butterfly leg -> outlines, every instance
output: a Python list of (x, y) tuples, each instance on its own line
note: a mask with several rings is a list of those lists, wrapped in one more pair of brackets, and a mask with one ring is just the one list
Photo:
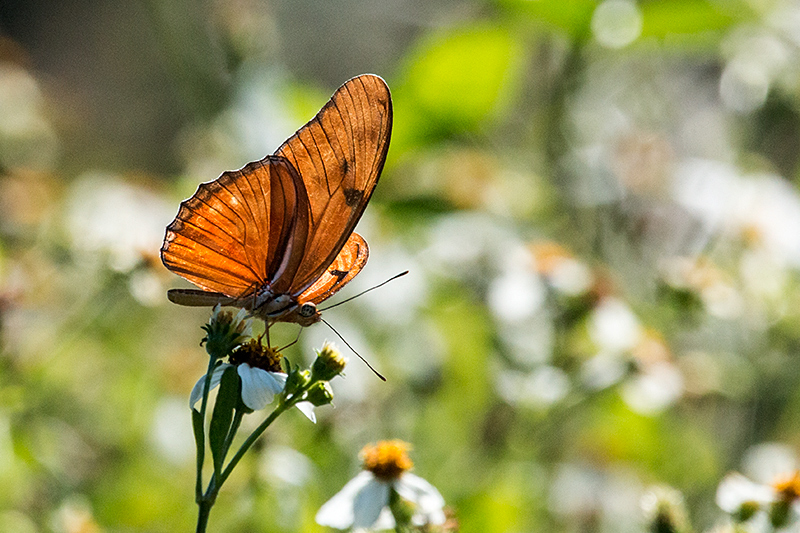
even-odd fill
[(270, 325), (268, 320), (264, 319), (265, 329), (265, 334), (267, 341), (267, 347), (271, 349), (271, 343), (269, 335), (269, 329)]
[(299, 327), (301, 328), (298, 328), (298, 334), (294, 340), (288, 344), (278, 350), (279, 351), (281, 352), (297, 343), (301, 334), (303, 330), (303, 327)]

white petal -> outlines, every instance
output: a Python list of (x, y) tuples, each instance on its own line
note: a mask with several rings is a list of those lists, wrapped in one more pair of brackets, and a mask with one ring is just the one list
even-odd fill
[(353, 502), (353, 524), (354, 528), (362, 527), (371, 528), (377, 521), (383, 509), (389, 504), (390, 484), (379, 481), (373, 477), (356, 495)]
[(342, 489), (323, 505), (315, 516), (315, 521), (320, 525), (332, 527), (339, 529), (345, 529), (353, 526), (354, 514), (353, 510), (355, 497), (374, 477), (371, 472), (363, 471), (345, 485)]
[(722, 510), (731, 513), (738, 513), (744, 503), (754, 503), (762, 505), (770, 503), (774, 498), (774, 492), (772, 488), (768, 486), (758, 484), (750, 480), (741, 474), (733, 472), (724, 477), (718, 487), (716, 495), (716, 503)]
[[(193, 388), (190, 395), (190, 408), (192, 408), (202, 399), (204, 382), (206, 377), (204, 374)], [(231, 364), (223, 363), (212, 372), (212, 376), (209, 391), (218, 386), (225, 369), (231, 366)]]
[(412, 519), (416, 525), (433, 524), (443, 524), (446, 519), (443, 509), (445, 502), (443, 498), (437, 489), (427, 481), (413, 474), (408, 473), (404, 473), (395, 484), (395, 489), (400, 496), (416, 505), (415, 513)]
[(301, 402), (297, 402), (296, 406), (308, 419), (314, 423), (316, 423), (316, 418), (314, 410), (314, 405), (310, 402), (305, 401)]
[(242, 380), (242, 400), (248, 408), (255, 410), (259, 410), (263, 408), (272, 401), (274, 395), (282, 391), (286, 380), (286, 374), (282, 373), (269, 372), (259, 368), (250, 367), (246, 362), (237, 367), (238, 373)]

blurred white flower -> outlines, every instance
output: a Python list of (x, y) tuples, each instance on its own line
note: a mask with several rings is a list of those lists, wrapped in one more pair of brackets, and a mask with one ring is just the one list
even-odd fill
[(85, 175), (74, 184), (68, 201), (67, 214), (67, 225), (74, 248), (91, 253), (105, 253), (111, 267), (119, 272), (129, 272), (145, 257), (152, 256), (160, 248), (166, 227), (175, 213), (174, 207), (150, 191), (124, 182), (115, 176), (97, 173)]
[(743, 505), (751, 504), (757, 507), (771, 503), (774, 499), (774, 491), (772, 487), (754, 482), (737, 472), (732, 472), (725, 476), (718, 486), (716, 497), (716, 504), (724, 511), (731, 514), (737, 514), (741, 512)]
[(192, 459), (195, 449), (195, 444), (193, 432), (190, 421), (186, 415), (183, 400), (175, 397), (168, 397), (159, 401), (153, 414), (153, 419), (151, 423), (150, 439), (157, 451), (167, 460), (176, 465), (183, 464)]
[(639, 531), (640, 504), (643, 488), (635, 474), (625, 469), (600, 470), (577, 464), (565, 463), (557, 465), (551, 485), (548, 506), (552, 512), (565, 518), (584, 520), (590, 516), (596, 518), (599, 525), (597, 531)]
[(443, 509), (445, 502), (438, 490), (425, 480), (408, 472), (413, 465), (407, 455), (408, 445), (401, 441), (382, 441), (373, 446), (367, 446), (361, 452), (364, 470), (346, 484), (342, 489), (320, 508), (314, 520), (321, 525), (344, 529), (350, 528), (375, 530), (395, 528), (396, 523), (389, 506), (392, 490), (413, 507), (412, 523), (417, 526), (443, 524), (446, 519)]
[(682, 396), (684, 389), (684, 382), (682, 374), (674, 364), (666, 361), (662, 361), (651, 365), (647, 365), (642, 371), (623, 384), (621, 392), (623, 399), (630, 408), (639, 413), (647, 415), (658, 413), (671, 405)]
[(565, 294), (573, 296), (586, 292), (591, 286), (593, 281), (593, 277), (589, 268), (581, 262), (571, 259), (565, 259), (557, 265), (551, 273), (549, 280), (552, 286), (556, 289)]
[(606, 297), (593, 310), (589, 320), (589, 334), (592, 340), (603, 351), (614, 353), (624, 352), (634, 347), (639, 341), (642, 333), (642, 329), (637, 318), (626, 303), (616, 298)]
[(595, 390), (600, 390), (615, 384), (623, 378), (628, 370), (628, 362), (626, 358), (622, 357), (618, 353), (600, 352), (582, 364), (580, 372), (581, 381), (588, 387)]
[(551, 241), (543, 241), (531, 245), (530, 249), (535, 261), (536, 270), (545, 278), (554, 289), (569, 296), (576, 296), (589, 290), (594, 282), (594, 277), (590, 269), (583, 263), (574, 258), (568, 250), (559, 244)]
[(498, 319), (509, 322), (518, 322), (530, 317), (540, 308), (544, 301), (544, 288), (537, 274), (529, 270), (516, 270), (506, 272), (495, 278), (489, 285), (488, 298), (489, 308)]
[(102, 529), (94, 518), (93, 513), (89, 499), (82, 495), (78, 494), (73, 494), (68, 497), (55, 511), (51, 518), (50, 525), (53, 531), (92, 533), (100, 533)]
[(592, 16), (591, 27), (597, 41), (604, 46), (614, 49), (621, 48), (632, 43), (640, 36), (643, 23), (642, 15), (635, 2), (627, 0), (606, 0), (599, 4)]
[(511, 371), (504, 371), (499, 373), (496, 379), (496, 388), (500, 396), (509, 403), (535, 407), (546, 407), (562, 400), (568, 393), (570, 389), (569, 378), (562, 369), (548, 365), (542, 365), (529, 374)]
[(431, 229), (428, 237), (429, 245), (422, 253), (427, 267), (438, 271), (443, 275), (456, 275), (464, 277), (485, 275), (483, 269), (488, 267), (495, 271), (502, 269), (505, 265), (509, 250), (520, 248), (522, 244), (514, 230), (501, 222), (498, 218), (479, 213), (461, 212), (441, 218)]
[(691, 531), (689, 524), (684, 498), (681, 492), (668, 486), (653, 486), (642, 497), (640, 501), (642, 510), (650, 530), (664, 530), (678, 533)]
[(772, 482), (779, 476), (787, 472), (797, 470), (800, 465), (793, 449), (784, 444), (775, 442), (766, 442), (754, 446), (748, 449), (744, 456), (742, 463), (742, 470), (747, 477), (763, 484), (768, 484)]
[(737, 168), (729, 164), (709, 159), (691, 158), (679, 163), (674, 174), (672, 195), (676, 202), (704, 221), (708, 232), (713, 233), (722, 231), (729, 222), (731, 213), (736, 211), (736, 201), (739, 179), (739, 172)]
[(755, 110), (763, 105), (769, 92), (770, 80), (766, 72), (758, 64), (737, 58), (727, 64), (720, 78), (720, 95), (726, 106), (740, 113), (747, 113)]
[[(735, 522), (747, 522), (759, 531), (769, 531), (782, 530), (791, 525), (796, 525), (800, 516), (800, 471), (792, 468), (773, 475), (768, 482), (753, 481), (750, 478), (736, 472), (729, 473), (719, 484), (716, 496), (717, 505), (731, 516)], [(756, 455), (769, 455), (769, 448), (779, 450), (783, 446), (770, 444), (757, 447)], [(766, 470), (758, 472), (760, 479), (772, 474), (771, 467), (777, 465), (767, 461), (762, 463)], [(784, 454), (781, 449), (775, 459)]]
[(742, 239), (751, 247), (764, 249), (781, 261), (787, 262), (796, 268), (800, 268), (800, 242), (796, 238), (800, 230), (800, 193), (786, 180), (777, 175), (767, 174), (741, 176), (736, 167), (715, 161), (695, 159), (686, 161), (678, 167), (674, 184), (673, 196), (678, 202), (703, 220), (709, 231)]
[(549, 362), (552, 358), (556, 333), (550, 310), (545, 305), (540, 310), (530, 317), (522, 321), (513, 323), (501, 322), (497, 323), (497, 331), (499, 339), (502, 343), (509, 358), (523, 367), (529, 368)]
[(37, 80), (23, 68), (11, 62), (0, 60), (0, 115), (3, 119), (0, 123), (0, 165), (10, 169), (27, 168), (38, 170), (50, 170), (56, 162), (59, 151), (59, 141), (55, 130), (46, 117), (46, 102)]
[(305, 485), (311, 480), (314, 470), (312, 461), (305, 455), (291, 448), (285, 446), (275, 445), (267, 448), (259, 463), (259, 473), (265, 477), (286, 486), (301, 487)]
[(383, 286), (369, 297), (355, 299), (353, 304), (364, 308), (372, 319), (388, 326), (399, 326), (406, 329), (419, 313), (419, 309), (427, 300), (429, 291), (426, 269), (422, 263), (397, 244), (387, 245), (379, 239), (373, 239), (363, 229), (366, 216), (359, 223), (359, 232), (369, 240), (371, 253), (370, 260), (370, 268), (355, 278), (348, 289), (348, 294), (356, 294), (382, 283), (404, 270), (409, 270), (409, 274)]

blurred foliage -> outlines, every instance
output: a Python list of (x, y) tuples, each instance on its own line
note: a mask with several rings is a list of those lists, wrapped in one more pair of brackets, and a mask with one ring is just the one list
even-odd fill
[[(208, 310), (180, 308), (166, 302), (165, 290), (186, 284), (164, 269), (157, 255), (165, 227), (198, 184), (268, 154), (315, 113), (339, 84), (363, 71), (383, 75), (394, 92), (395, 128), (384, 176), (359, 228), (371, 245), (370, 264), (342, 295), (351, 295), (408, 268), (412, 273), (325, 316), (389, 381), (383, 384), (353, 357), (344, 377), (333, 381), (335, 408), (320, 408), (316, 426), (296, 412), (282, 417), (230, 479), (212, 514), (211, 530), (237, 532), (321, 531), (313, 515), (358, 469), (357, 451), (368, 442), (396, 437), (413, 443), (414, 470), (441, 490), (462, 532), (507, 531), (630, 532), (725, 528), (728, 510), (715, 507), (716, 488), (732, 469), (764, 484), (800, 465), (800, 159), (800, 4), (792, 0), (536, 1), (431, 2), (268, 0), (117, 3), (83, 0), (74, 2), (10, 1), (0, 4), (0, 488), (0, 532), (188, 531), (195, 525), (194, 464), (188, 393), (207, 365), (200, 341)], [(286, 357), (307, 361), (332, 333), (319, 324), (305, 331)], [(272, 341), (290, 343), (297, 330), (275, 327)]]

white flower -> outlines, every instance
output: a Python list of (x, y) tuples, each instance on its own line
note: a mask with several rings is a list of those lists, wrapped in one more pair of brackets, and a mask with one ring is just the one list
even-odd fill
[(388, 506), (392, 488), (404, 499), (415, 505), (412, 521), (415, 525), (436, 524), (443, 524), (446, 518), (443, 509), (445, 502), (438, 490), (425, 480), (408, 472), (402, 474), (398, 479), (389, 481), (380, 480), (371, 471), (362, 471), (345, 485), (342, 489), (320, 508), (315, 518), (318, 524), (340, 529), (361, 528), (377, 530), (395, 528), (395, 521)]
[[(797, 531), (796, 525), (800, 514), (800, 471), (796, 470), (794, 458), (787, 454), (783, 446), (770, 443), (759, 445), (749, 452), (751, 467), (755, 465), (759, 467), (750, 473), (758, 482), (736, 472), (729, 473), (720, 483), (717, 490), (716, 501), (719, 507), (731, 515), (735, 522), (746, 522), (750, 525), (769, 521), (768, 531), (786, 531), (790, 524), (795, 527), (790, 531)], [(769, 465), (773, 467), (781, 463), (785, 469), (774, 471)], [(764, 482), (766, 478), (771, 478), (771, 482)]]
[[(242, 400), (247, 407), (253, 410), (262, 410), (273, 400), (275, 394), (282, 392), (288, 375), (281, 372), (271, 372), (243, 363), (237, 366), (237, 372), (242, 382)], [(205, 375), (195, 384), (190, 395), (190, 407), (194, 407), (202, 398)], [(225, 363), (220, 365), (213, 371), (209, 390), (219, 385), (223, 372), (232, 365)], [(298, 409), (313, 422), (317, 422), (312, 403), (303, 401), (296, 404)]]
[(731, 472), (719, 484), (716, 495), (716, 504), (724, 511), (731, 514), (735, 514), (740, 512), (743, 505), (749, 504), (761, 507), (774, 501), (775, 497), (774, 489), (768, 485), (763, 485), (752, 481), (741, 474), (736, 472)]
[(342, 489), (320, 508), (315, 518), (318, 524), (341, 529), (368, 529), (377, 530), (394, 528), (396, 524), (389, 506), (392, 490), (413, 506), (412, 523), (418, 526), (429, 524), (439, 525), (444, 523), (446, 519), (443, 509), (445, 502), (438, 490), (425, 480), (406, 471), (413, 466), (406, 453), (408, 445), (401, 441), (382, 441), (373, 446), (367, 446), (361, 451), (365, 469), (347, 483)]

